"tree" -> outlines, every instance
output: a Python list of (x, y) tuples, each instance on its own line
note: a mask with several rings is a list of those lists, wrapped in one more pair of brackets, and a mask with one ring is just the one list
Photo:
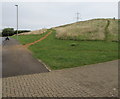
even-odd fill
[(10, 36), (14, 35), (14, 29), (12, 28), (6, 28), (2, 30), (2, 36)]

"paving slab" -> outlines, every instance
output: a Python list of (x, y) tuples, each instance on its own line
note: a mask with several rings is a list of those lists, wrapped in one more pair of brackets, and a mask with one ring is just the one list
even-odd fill
[(68, 69), (57, 70), (45, 73), (39, 73), (26, 75), (22, 75), (10, 77), (3, 78), (2, 85), (3, 85), (2, 92), (3, 97), (118, 97), (118, 60), (114, 60), (116, 61), (107, 62), (98, 64), (88, 65), (81, 67), (72, 68)]

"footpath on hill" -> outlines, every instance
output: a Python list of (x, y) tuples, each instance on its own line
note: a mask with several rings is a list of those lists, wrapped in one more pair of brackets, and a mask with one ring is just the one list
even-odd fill
[(52, 32), (51, 30), (49, 33), (48, 33), (43, 37), (38, 40), (35, 41), (31, 43), (29, 43), (25, 45), (24, 46), (24, 47), (28, 47), (37, 43), (47, 38)]

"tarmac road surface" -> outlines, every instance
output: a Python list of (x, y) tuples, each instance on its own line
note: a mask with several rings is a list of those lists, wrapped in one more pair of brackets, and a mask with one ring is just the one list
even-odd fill
[(5, 41), (3, 42), (2, 55), (2, 77), (8, 77), (20, 75), (32, 74), (39, 73), (47, 72), (49, 71), (48, 68), (47, 70), (45, 66), (36, 59), (32, 57), (31, 53), (26, 49), (20, 45), (18, 41), (14, 39), (10, 39), (9, 41)]

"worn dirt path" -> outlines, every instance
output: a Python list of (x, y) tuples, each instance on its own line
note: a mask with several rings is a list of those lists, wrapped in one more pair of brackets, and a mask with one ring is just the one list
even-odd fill
[(28, 47), (37, 43), (47, 38), (52, 32), (51, 30), (49, 33), (48, 33), (43, 37), (38, 40), (35, 41), (31, 43), (29, 43), (25, 45), (24, 46), (24, 47)]

